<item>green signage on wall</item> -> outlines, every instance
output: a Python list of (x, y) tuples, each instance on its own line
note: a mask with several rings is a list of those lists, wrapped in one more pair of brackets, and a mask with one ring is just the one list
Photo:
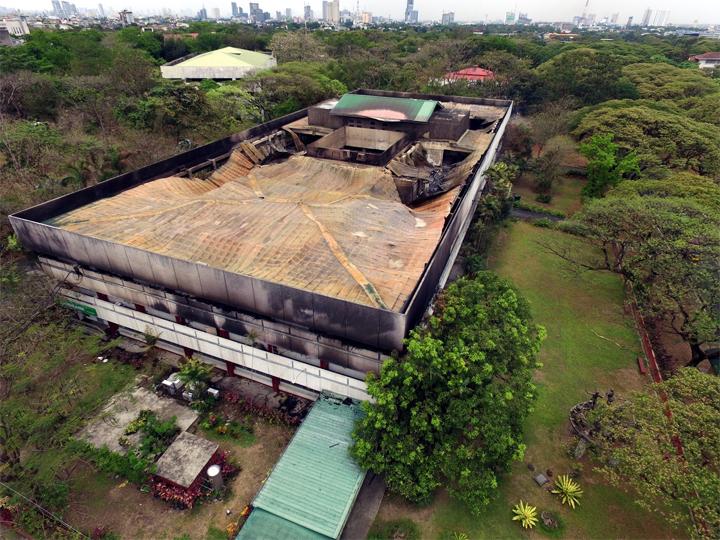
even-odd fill
[(67, 300), (63, 302), (62, 301), (62, 305), (69, 308), (77, 310), (88, 316), (97, 316), (97, 312), (95, 308), (91, 306), (77, 302), (73, 300)]

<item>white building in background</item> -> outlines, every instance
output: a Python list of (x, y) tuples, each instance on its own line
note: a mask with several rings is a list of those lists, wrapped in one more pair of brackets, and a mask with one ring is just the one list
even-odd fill
[(18, 37), (30, 34), (30, 30), (26, 21), (24, 17), (18, 18), (3, 18), (0, 22), (0, 29), (5, 29), (12, 36)]
[(323, 11), (323, 20), (337, 25), (340, 21), (340, 13), (339, 0), (324, 0), (322, 5)]
[(442, 25), (449, 25), (454, 23), (454, 12), (448, 12), (442, 14), (442, 18), (441, 21)]
[(689, 59), (689, 61), (697, 62), (700, 69), (711, 69), (720, 68), (720, 52), (708, 52), (699, 55), (691, 56)]

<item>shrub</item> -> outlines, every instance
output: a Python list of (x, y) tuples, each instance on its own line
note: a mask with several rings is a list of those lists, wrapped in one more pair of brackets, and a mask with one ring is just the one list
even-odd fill
[(548, 218), (540, 218), (532, 221), (532, 225), (542, 228), (554, 228), (556, 223)]
[(512, 519), (514, 521), (519, 521), (524, 529), (530, 529), (535, 527), (537, 523), (537, 508), (521, 501), (514, 506), (512, 510), (514, 515)]
[(372, 526), (368, 534), (368, 540), (382, 540), (402, 538), (404, 540), (419, 540), (420, 536), (420, 531), (418, 525), (410, 519), (405, 518), (386, 521), (376, 521)]
[(568, 504), (573, 510), (578, 503), (583, 493), (578, 483), (571, 479), (569, 475), (560, 475), (555, 482), (556, 489), (552, 489), (552, 493), (560, 496), (562, 504)]
[(151, 461), (144, 457), (139, 457), (135, 452), (129, 451), (125, 454), (116, 453), (111, 451), (106, 447), (98, 449), (85, 442), (77, 441), (72, 441), (69, 446), (73, 450), (84, 458), (90, 461), (101, 471), (110, 474), (119, 476), (135, 484), (142, 484), (154, 470), (154, 465)]

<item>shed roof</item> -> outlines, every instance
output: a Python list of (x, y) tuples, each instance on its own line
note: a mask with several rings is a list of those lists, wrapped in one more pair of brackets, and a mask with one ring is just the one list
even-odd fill
[(174, 65), (176, 66), (191, 67), (249, 67), (258, 68), (267, 67), (268, 61), (272, 58), (269, 54), (232, 47), (225, 47), (220, 49), (198, 55)]
[(155, 475), (168, 480), (176, 484), (186, 488), (190, 486), (202, 472), (205, 467), (218, 449), (218, 444), (187, 432), (182, 432), (166, 450), (157, 462)]
[[(365, 475), (349, 454), (349, 448), (352, 443), (351, 435), (355, 421), (362, 413), (358, 403), (348, 399), (343, 400), (323, 393), (316, 402), (253, 502), (253, 514), (260, 510), (275, 516), (272, 522), (278, 529), (273, 539), (298, 538), (294, 532), (297, 526), (327, 538), (338, 538), (343, 529)], [(270, 520), (262, 513), (252, 522), (248, 521), (237, 538), (259, 538), (256, 527)], [(283, 520), (291, 524), (283, 528)]]
[(427, 100), (355, 94), (344, 94), (334, 107), (330, 114), (348, 116), (359, 116), (384, 121), (395, 121), (428, 122), (438, 103), (433, 100)]

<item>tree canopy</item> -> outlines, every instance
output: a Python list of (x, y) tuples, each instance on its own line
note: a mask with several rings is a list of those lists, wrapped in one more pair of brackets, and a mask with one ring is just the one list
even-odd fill
[(720, 176), (720, 127), (696, 121), (681, 115), (650, 108), (642, 105), (635, 105), (630, 102), (620, 106), (601, 106), (595, 109), (592, 114), (585, 114), (574, 131), (575, 135), (583, 141), (597, 134), (613, 134), (615, 143), (626, 153), (635, 152), (638, 158), (640, 169), (656, 174), (664, 168), (688, 170), (709, 176)]
[[(605, 463), (599, 470), (615, 485), (632, 487), (639, 503), (652, 512), (663, 515), (673, 523), (687, 528), (692, 537), (717, 538), (720, 534), (720, 476), (718, 467), (720, 463), (720, 379), (686, 367), (669, 379), (614, 405), (601, 404), (595, 415), (601, 425), (600, 446)], [(686, 515), (687, 510), (692, 511), (692, 522)]]
[(366, 415), (356, 427), (352, 452), (362, 466), (384, 475), (390, 489), (413, 501), (426, 501), (437, 487), (445, 486), (453, 496), (466, 503), (476, 513), (487, 503), (511, 461), (522, 457), (525, 448), (522, 442), (523, 423), (535, 397), (535, 388), (531, 380), (544, 329), (532, 323), (528, 304), (508, 282), (490, 273), (481, 273), (473, 278), (462, 278), (449, 286), (438, 299), (436, 314), (431, 317), (426, 328), (414, 329), (407, 343), (407, 355), (401, 359), (389, 359), (383, 364), (379, 377), (369, 376), (368, 391), (376, 403), (364, 403)]
[(622, 62), (615, 56), (589, 48), (578, 48), (561, 53), (536, 68), (544, 89), (550, 100), (565, 96), (571, 96), (585, 104), (595, 104), (609, 99), (632, 98), (637, 96), (637, 92), (634, 86), (621, 72)]
[(622, 69), (622, 73), (634, 84), (640, 97), (655, 100), (688, 98), (702, 96), (720, 91), (720, 85), (697, 69), (682, 69), (666, 63), (639, 63), (626, 66)]

